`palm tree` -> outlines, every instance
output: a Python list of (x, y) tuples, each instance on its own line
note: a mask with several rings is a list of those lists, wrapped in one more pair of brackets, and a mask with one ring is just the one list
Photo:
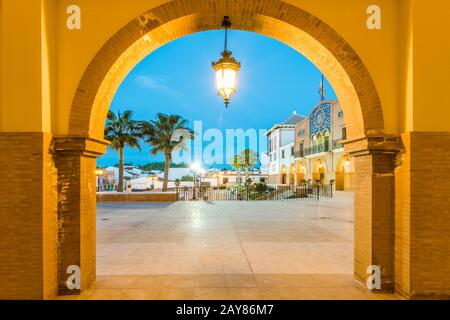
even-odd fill
[(245, 179), (246, 183), (248, 182), (249, 178), (249, 170), (254, 167), (258, 160), (258, 154), (250, 149), (245, 149), (247, 150), (242, 151), (240, 157), (239, 155), (240, 161), (240, 162), (245, 171)]
[(107, 121), (105, 127), (105, 139), (111, 142), (111, 147), (119, 152), (119, 171), (118, 192), (123, 192), (124, 164), (124, 150), (126, 146), (134, 148), (140, 149), (139, 139), (141, 135), (138, 121), (133, 120), (133, 115), (132, 111), (126, 111), (123, 113), (117, 110), (117, 114), (111, 111), (108, 112)]
[(184, 141), (187, 135), (190, 140), (193, 136), (193, 131), (187, 127), (189, 121), (178, 115), (167, 115), (162, 113), (158, 113), (155, 120), (150, 120), (149, 122), (143, 121), (140, 125), (142, 134), (146, 141), (152, 148), (151, 152), (154, 156), (159, 153), (163, 153), (165, 157), (163, 191), (167, 191), (168, 186), (169, 174), (172, 158), (172, 153), (178, 149), (185, 149), (185, 145)]
[(235, 155), (232, 160), (231, 165), (231, 166), (237, 170), (238, 174), (238, 180), (239, 186), (241, 183), (241, 169), (243, 168), (243, 164), (242, 163), (241, 158), (239, 155)]

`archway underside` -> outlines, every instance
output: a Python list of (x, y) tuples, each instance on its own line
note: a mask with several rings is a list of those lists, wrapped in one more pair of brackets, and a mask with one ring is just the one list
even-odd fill
[(131, 22), (123, 28), (108, 41), (91, 62), (80, 83), (73, 102), (69, 126), (69, 136), (88, 136), (95, 139), (103, 140), (103, 128), (107, 112), (115, 93), (126, 76), (142, 59), (158, 48), (178, 38), (197, 32), (219, 29), (223, 15), (231, 15), (234, 29), (259, 33), (271, 37), (296, 49), (322, 70), (333, 86), (346, 115), (346, 120), (349, 124), (349, 140), (362, 137), (369, 133), (384, 133), (384, 124), (380, 100), (370, 75), (360, 59), (348, 43), (326, 24), (307, 12), (278, 0), (235, 0), (227, 11), (227, 0), (209, 1), (198, 1), (176, 0), (149, 11)]

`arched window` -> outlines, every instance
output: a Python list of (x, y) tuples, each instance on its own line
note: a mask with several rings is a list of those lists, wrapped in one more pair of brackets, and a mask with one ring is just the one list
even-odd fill
[(324, 133), (324, 138), (322, 143), (328, 146), (329, 146), (330, 138), (328, 130), (325, 130)]

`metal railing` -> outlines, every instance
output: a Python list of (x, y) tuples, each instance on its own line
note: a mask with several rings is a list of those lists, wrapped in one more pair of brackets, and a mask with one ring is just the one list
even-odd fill
[(296, 200), (308, 200), (319, 201), (321, 197), (332, 198), (332, 185), (320, 185), (311, 183), (306, 185), (306, 183), (300, 186), (267, 186), (262, 184), (247, 186), (235, 186), (231, 188), (215, 188), (211, 187), (181, 188), (176, 189), (178, 201), (273, 201)]
[(333, 140), (332, 146), (333, 150), (340, 149), (344, 148), (343, 147), (342, 143), (343, 139), (335, 139), (337, 140)]
[[(97, 182), (96, 188), (97, 192), (102, 192), (111, 191), (109, 192), (117, 191), (118, 185), (118, 180), (105, 180), (107, 179), (98, 181)], [(125, 186), (125, 181), (124, 183), (124, 188)]]
[(311, 155), (330, 151), (330, 148), (329, 143), (324, 143), (322, 144), (321, 144), (306, 148), (304, 153), (306, 157), (307, 156)]
[(296, 150), (294, 153), (294, 157), (297, 158), (303, 158), (305, 155), (304, 149), (300, 149), (302, 150)]

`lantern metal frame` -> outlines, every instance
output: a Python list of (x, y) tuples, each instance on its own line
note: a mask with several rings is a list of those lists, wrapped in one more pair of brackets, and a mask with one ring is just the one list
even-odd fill
[[(231, 28), (232, 24), (229, 17), (225, 16), (222, 22), (222, 27), (225, 28), (225, 34), (224, 51), (221, 53), (222, 57), (221, 59), (215, 62), (212, 62), (213, 69), (216, 74), (222, 70), (222, 80), (225, 76), (225, 70), (232, 70), (236, 72), (236, 77), (235, 81), (237, 82), (237, 77), (239, 72), (241, 68), (241, 63), (232, 56), (232, 52), (228, 50), (228, 29)], [(236, 82), (234, 88), (226, 88), (227, 89), (231, 89), (231, 92), (228, 97), (225, 92), (225, 88), (219, 88), (218, 91), (218, 95), (223, 97), (227, 108), (229, 107), (230, 99), (232, 95), (236, 93)]]

